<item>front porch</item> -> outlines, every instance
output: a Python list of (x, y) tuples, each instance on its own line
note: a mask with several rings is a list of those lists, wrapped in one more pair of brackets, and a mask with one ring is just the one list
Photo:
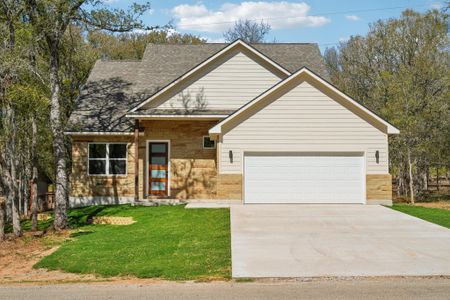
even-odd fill
[[(216, 124), (218, 120), (140, 120), (137, 124), (135, 131), (120, 135), (92, 135), (78, 136), (73, 138), (71, 186), (71, 206), (82, 206), (94, 204), (119, 204), (130, 203), (151, 205), (163, 203), (180, 202), (179, 200), (193, 200), (212, 201), (220, 199), (240, 200), (242, 187), (241, 175), (218, 175), (217, 152), (217, 147), (205, 147), (203, 138), (208, 135), (208, 130)], [(112, 144), (116, 143), (127, 144), (126, 167), (126, 173), (117, 175), (103, 174), (90, 174), (89, 167), (89, 148), (91, 144), (100, 144), (103, 143)]]
[(217, 160), (216, 147), (206, 149), (203, 144), (203, 137), (208, 135), (208, 131), (217, 121), (188, 121), (144, 120), (139, 122), (138, 146), (138, 199), (157, 199), (161, 198), (184, 199), (217, 199)]

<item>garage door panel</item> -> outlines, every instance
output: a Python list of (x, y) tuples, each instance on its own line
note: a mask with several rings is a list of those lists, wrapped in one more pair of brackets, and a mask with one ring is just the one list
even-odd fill
[(329, 168), (330, 164), (336, 167), (345, 167), (352, 166), (357, 167), (360, 165), (358, 160), (354, 158), (359, 158), (359, 156), (350, 157), (334, 156), (336, 157), (318, 156), (320, 157), (306, 156), (302, 157), (296, 156), (276, 156), (272, 157), (264, 156), (246, 156), (246, 162), (249, 163), (249, 166), (266, 167), (271, 167), (275, 164), (281, 167), (299, 166), (304, 167), (325, 168)]
[[(258, 187), (256, 187), (256, 184), (252, 184), (246, 185), (245, 191), (249, 193), (271, 193), (280, 195), (287, 194), (302, 194), (307, 195), (312, 193), (317, 194), (329, 192), (332, 193), (336, 193), (340, 195), (345, 194), (351, 198), (354, 193), (358, 193), (361, 189), (357, 186), (360, 184), (360, 181), (340, 182), (335, 182), (336, 185), (331, 189), (327, 188), (328, 185), (333, 183), (327, 182), (307, 182), (309, 181), (298, 182), (292, 181), (282, 182), (258, 181)], [(274, 189), (274, 184), (276, 185), (277, 189)], [(349, 186), (345, 185), (349, 182)]]
[(279, 155), (245, 155), (244, 178), (245, 203), (363, 203), (364, 178), (363, 169), (363, 156), (343, 154), (332, 155)]
[[(318, 170), (318, 168), (310, 167), (302, 168), (304, 172), (298, 173), (294, 173), (291, 169), (297, 167), (293, 166), (282, 168), (273, 165), (272, 167), (254, 168), (246, 168), (247, 174), (251, 174), (249, 181), (263, 180), (270, 181), (277, 179), (278, 180), (288, 180), (299, 181), (297, 180), (313, 182), (318, 180), (325, 181), (339, 181), (340, 179), (345, 177), (345, 181), (353, 180), (354, 181), (360, 181), (361, 175), (357, 167), (355, 172), (351, 167), (346, 168), (342, 167), (338, 169), (329, 169), (323, 168), (323, 170)], [(320, 173), (320, 178), (312, 178), (312, 174), (316, 173)], [(270, 179), (266, 178), (269, 174)], [(278, 169), (274, 172), (275, 167)]]

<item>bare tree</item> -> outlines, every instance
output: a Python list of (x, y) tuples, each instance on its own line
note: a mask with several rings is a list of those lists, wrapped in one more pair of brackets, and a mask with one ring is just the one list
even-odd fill
[(245, 20), (239, 19), (241, 20), (236, 21), (233, 27), (228, 30), (224, 32), (223, 36), (226, 42), (232, 42), (238, 39), (240, 39), (248, 43), (261, 43), (265, 42), (265, 39), (269, 32), (270, 32), (271, 28), (270, 24), (266, 23), (262, 20), (259, 23), (254, 21), (249, 20)]

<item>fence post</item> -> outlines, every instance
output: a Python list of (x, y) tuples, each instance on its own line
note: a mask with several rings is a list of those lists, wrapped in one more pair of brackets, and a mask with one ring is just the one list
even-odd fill
[(440, 189), (439, 184), (439, 166), (438, 164), (436, 170), (437, 184), (437, 191), (441, 190)]

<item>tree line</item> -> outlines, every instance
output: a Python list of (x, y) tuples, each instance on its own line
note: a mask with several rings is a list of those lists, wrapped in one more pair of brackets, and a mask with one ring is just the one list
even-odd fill
[[(54, 228), (59, 231), (67, 226), (68, 181), (70, 169), (70, 142), (64, 134), (66, 123), (73, 109), (82, 85), (84, 84), (95, 61), (100, 58), (111, 59), (141, 59), (147, 43), (201, 43), (205, 40), (193, 35), (176, 33), (168, 26), (147, 26), (142, 23), (140, 16), (150, 8), (150, 4), (132, 4), (129, 9), (110, 9), (99, 0), (0, 0), (0, 196), (5, 195), (6, 201), (0, 204), (0, 240), (5, 237), (5, 223), (12, 223), (14, 235), (22, 236), (21, 217), (32, 210), (33, 230), (37, 225), (37, 183), (38, 171), (45, 173), (54, 184), (55, 194), (55, 215)], [(32, 196), (32, 208), (28, 207)]]
[(413, 204), (417, 194), (423, 191), (427, 183), (427, 173), (431, 166), (450, 166), (450, 96), (449, 92), (450, 80), (449, 16), (446, 11), (431, 10), (423, 14), (406, 9), (398, 19), (381, 20), (371, 25), (366, 36), (354, 36), (336, 48), (330, 48), (325, 51), (325, 60), (333, 83), (344, 92), (350, 95), (400, 129), (400, 135), (389, 137), (390, 171), (398, 182), (397, 196), (407, 196)]

